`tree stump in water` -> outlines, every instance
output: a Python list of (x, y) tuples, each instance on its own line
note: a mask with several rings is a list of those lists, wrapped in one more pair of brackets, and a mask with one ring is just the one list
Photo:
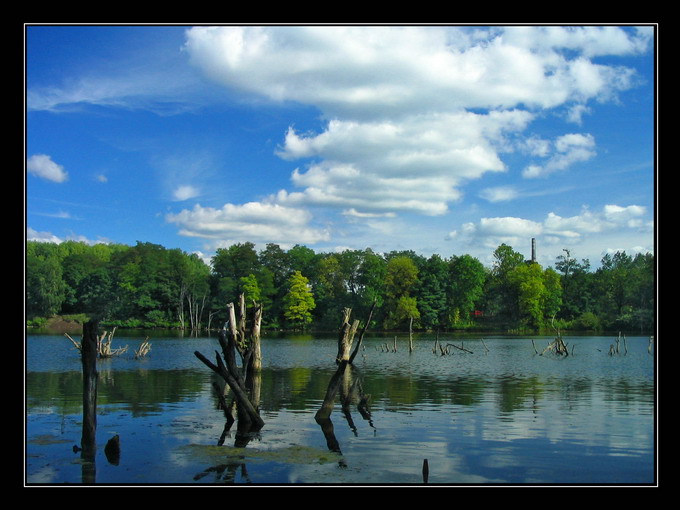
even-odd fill
[[(246, 330), (246, 310), (243, 296), (241, 294), (238, 321), (233, 303), (227, 304), (229, 319), (218, 335), (218, 339), (223, 353), (215, 352), (215, 363), (213, 363), (198, 351), (194, 353), (196, 357), (223, 379), (232, 391), (237, 404), (238, 430), (245, 433), (259, 430), (265, 425), (258, 411), (257, 398), (253, 400), (249, 391), (248, 382), (254, 380), (261, 367), (261, 358), (259, 342), (261, 316), (261, 305), (254, 306), (254, 318), (250, 338)], [(242, 362), (241, 369), (236, 362), (236, 350), (241, 354)], [(251, 382), (251, 389), (257, 386)]]
[(545, 354), (546, 352), (561, 356), (568, 356), (569, 354), (568, 350), (566, 345), (559, 335), (555, 340), (548, 345), (542, 352), (541, 355)]
[(97, 345), (97, 333), (98, 323), (95, 321), (89, 321), (83, 325), (83, 337), (81, 343), (81, 360), (83, 376), (83, 420), (81, 442), (82, 457), (88, 459), (93, 459), (95, 454), (96, 444), (96, 428), (97, 424), (96, 420), (97, 388), (98, 384), (97, 361), (98, 350)]

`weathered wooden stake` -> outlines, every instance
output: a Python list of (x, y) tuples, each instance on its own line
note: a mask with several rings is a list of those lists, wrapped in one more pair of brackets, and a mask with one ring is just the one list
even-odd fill
[(97, 333), (98, 323), (95, 321), (89, 321), (83, 325), (83, 337), (81, 343), (81, 358), (83, 377), (83, 419), (81, 441), (82, 457), (89, 460), (93, 460), (96, 448), (96, 417), (97, 395), (98, 378), (97, 367)]

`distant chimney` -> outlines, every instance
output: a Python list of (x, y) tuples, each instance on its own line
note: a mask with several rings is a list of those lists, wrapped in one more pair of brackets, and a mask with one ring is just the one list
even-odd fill
[(531, 260), (534, 264), (536, 261), (536, 242), (535, 238), (532, 238), (531, 243)]

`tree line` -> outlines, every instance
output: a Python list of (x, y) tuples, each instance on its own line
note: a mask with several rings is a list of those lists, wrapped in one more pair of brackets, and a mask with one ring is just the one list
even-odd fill
[(358, 317), (365, 317), (375, 301), (371, 329), (400, 330), (410, 327), (423, 330), (483, 329), (488, 330), (538, 330), (542, 329), (652, 331), (655, 323), (655, 265), (653, 254), (627, 255), (624, 251), (603, 257), (599, 269), (592, 271), (588, 259), (578, 261), (565, 249), (552, 267), (544, 268), (503, 243), (494, 251), (492, 267), (486, 267), (472, 255), (423, 256), (411, 251), (397, 251), (381, 254), (370, 249), (320, 253), (300, 244), (286, 250), (273, 242), (258, 252), (250, 241), (218, 249), (208, 265), (197, 255), (141, 241), (134, 246), (115, 244), (89, 244), (72, 241), (58, 243), (30, 241), (26, 242), (26, 315), (29, 325), (38, 325), (53, 315), (84, 315), (97, 318), (102, 324), (121, 327), (176, 328), (194, 331), (220, 327), (226, 320), (226, 304), (245, 294), (246, 303), (261, 303), (264, 310), (262, 328), (335, 330), (342, 321), (343, 308), (351, 308)]

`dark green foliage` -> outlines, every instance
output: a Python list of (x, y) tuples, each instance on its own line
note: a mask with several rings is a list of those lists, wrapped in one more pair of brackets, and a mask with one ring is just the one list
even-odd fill
[(241, 243), (217, 250), (209, 265), (195, 255), (149, 243), (138, 242), (135, 246), (98, 244), (93, 246), (71, 241), (59, 244), (26, 242), (26, 318), (34, 324), (56, 314), (84, 314), (120, 327), (174, 327), (186, 329), (220, 328), (226, 319), (226, 304), (236, 302), (240, 293), (263, 304), (263, 328), (308, 327), (335, 331), (341, 321), (343, 308), (351, 308), (355, 317), (364, 318), (375, 301), (370, 329), (412, 327), (431, 331), (477, 327), (489, 329), (548, 328), (557, 323), (561, 329), (652, 331), (655, 325), (655, 258), (650, 254), (632, 257), (622, 252), (603, 257), (601, 267), (592, 272), (588, 260), (577, 261), (568, 250), (556, 260), (554, 270), (529, 261), (504, 243), (493, 252), (494, 262), (490, 269), (470, 255), (426, 258), (411, 251), (395, 251), (382, 255), (369, 250), (347, 250), (336, 253), (317, 253), (301, 244), (287, 250), (271, 243), (258, 253), (253, 243)]

